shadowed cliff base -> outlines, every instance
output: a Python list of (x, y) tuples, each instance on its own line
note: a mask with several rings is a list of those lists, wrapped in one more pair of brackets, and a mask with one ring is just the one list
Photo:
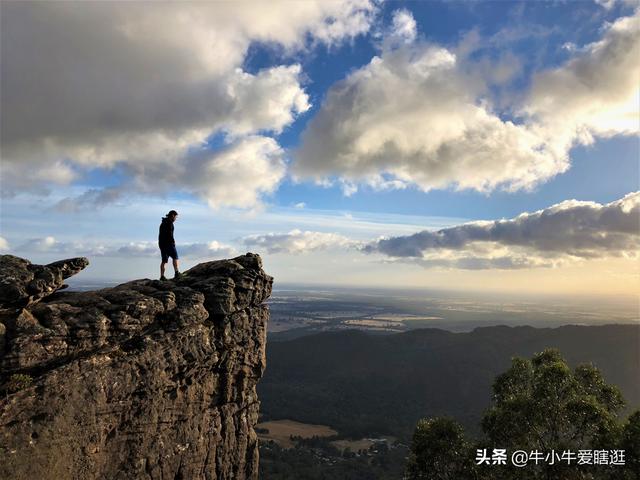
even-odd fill
[(266, 327), (269, 315), (265, 302), (271, 293), (273, 279), (263, 271), (260, 256), (250, 253), (231, 259), (198, 264), (177, 281), (137, 280), (111, 288), (88, 292), (63, 292), (64, 280), (89, 265), (87, 259), (77, 258), (40, 266), (14, 256), (0, 256), (0, 454), (0, 478), (25, 479), (211, 479), (258, 478), (257, 437), (253, 428), (258, 418), (259, 403), (255, 388), (265, 369)]

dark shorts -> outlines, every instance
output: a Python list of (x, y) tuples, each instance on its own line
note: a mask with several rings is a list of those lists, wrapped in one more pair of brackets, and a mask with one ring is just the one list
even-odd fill
[(172, 246), (161, 246), (160, 248), (162, 260), (163, 264), (168, 262), (168, 258), (170, 257), (176, 260), (179, 258), (175, 246), (171, 245)]

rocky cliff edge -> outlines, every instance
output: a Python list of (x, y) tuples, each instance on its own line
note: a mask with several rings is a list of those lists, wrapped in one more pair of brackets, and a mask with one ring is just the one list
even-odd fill
[(250, 253), (231, 259), (198, 264), (177, 281), (137, 280), (111, 288), (88, 292), (63, 292), (64, 280), (89, 265), (86, 258), (69, 259), (43, 266), (9, 255), (0, 256), (0, 479), (256, 479), (258, 471), (257, 438), (253, 428), (258, 418), (259, 403), (255, 387), (265, 368), (266, 326), (269, 314), (265, 302), (271, 292), (272, 278), (264, 273), (260, 257)]

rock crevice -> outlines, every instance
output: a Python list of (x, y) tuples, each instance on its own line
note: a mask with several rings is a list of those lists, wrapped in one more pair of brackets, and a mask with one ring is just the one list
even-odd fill
[[(14, 256), (0, 256), (0, 459), (0, 478), (27, 479), (222, 479), (257, 478), (258, 464), (257, 438), (253, 428), (258, 418), (259, 404), (255, 387), (265, 368), (266, 326), (269, 314), (265, 303), (271, 292), (272, 278), (263, 271), (260, 256), (248, 254), (229, 260), (207, 262), (190, 269), (178, 281), (136, 280), (112, 288), (88, 292), (61, 291), (65, 279), (89, 265), (85, 258), (70, 259), (41, 267)], [(29, 380), (16, 389), (14, 378)]]

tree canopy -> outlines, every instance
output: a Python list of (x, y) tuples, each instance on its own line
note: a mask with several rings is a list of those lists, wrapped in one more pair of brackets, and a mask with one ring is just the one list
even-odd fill
[[(514, 357), (510, 368), (495, 379), (491, 406), (485, 412), (481, 422), (483, 438), (471, 440), (466, 439), (463, 429), (455, 420), (448, 418), (422, 419), (416, 426), (405, 476), (408, 479), (499, 479), (512, 480), (540, 479), (551, 480), (640, 479), (640, 410), (633, 413), (625, 423), (618, 417), (625, 403), (620, 390), (615, 386), (606, 383), (600, 371), (591, 364), (579, 365), (572, 370), (557, 349), (547, 349), (529, 359)], [(525, 451), (529, 459), (524, 466), (515, 466), (510, 456), (517, 450)], [(506, 449), (504, 465), (499, 461), (500, 454), (493, 449)], [(489, 458), (481, 462), (482, 454)], [(620, 457), (620, 450), (624, 450), (624, 457)], [(618, 465), (610, 464), (615, 459)]]

